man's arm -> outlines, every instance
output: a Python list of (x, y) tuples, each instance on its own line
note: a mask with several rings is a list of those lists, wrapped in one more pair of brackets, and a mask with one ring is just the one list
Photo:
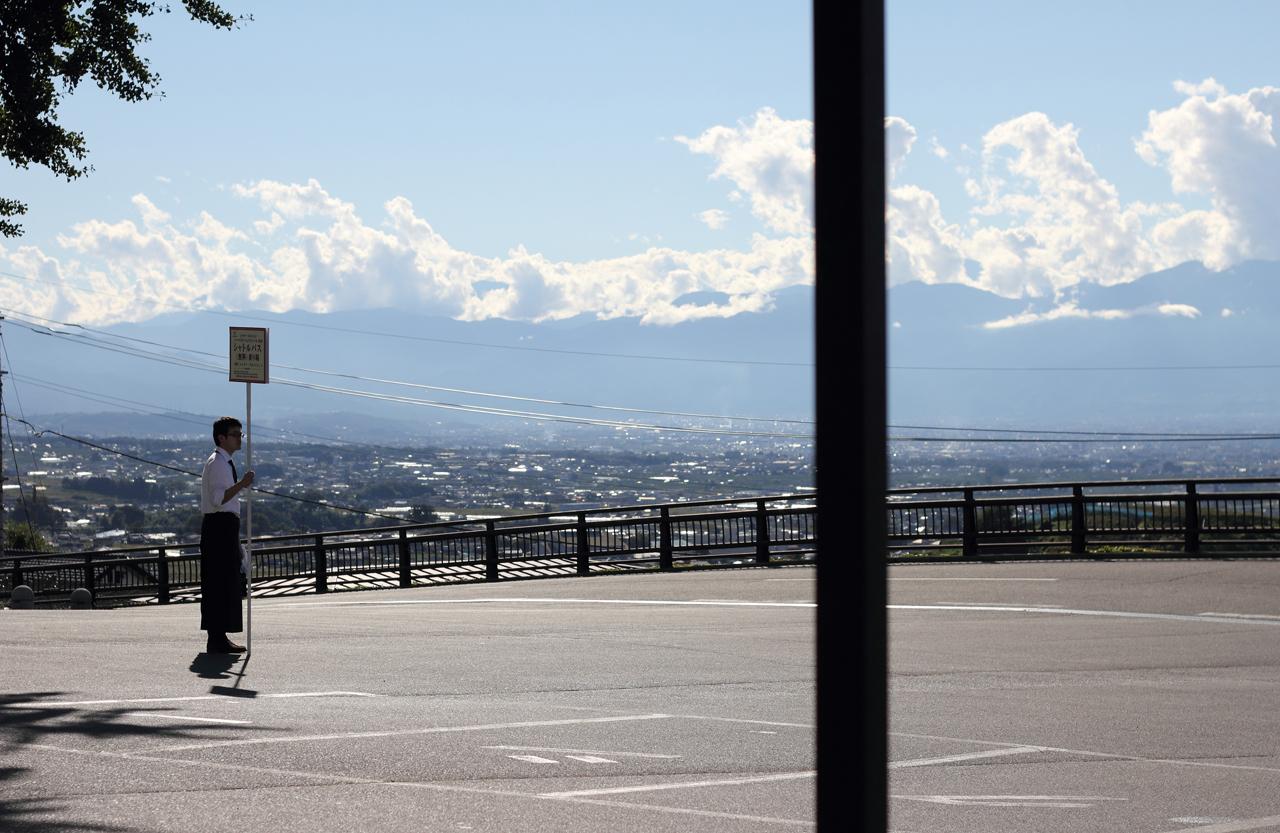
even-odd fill
[(254, 479), (254, 471), (248, 471), (239, 481), (225, 491), (222, 498), (219, 502), (220, 505), (224, 505), (235, 497), (241, 491), (251, 486)]

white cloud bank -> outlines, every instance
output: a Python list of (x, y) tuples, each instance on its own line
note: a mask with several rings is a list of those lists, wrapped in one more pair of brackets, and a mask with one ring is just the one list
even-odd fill
[[(329, 311), (393, 306), (472, 320), (494, 317), (542, 322), (586, 313), (603, 318), (634, 316), (649, 324), (666, 324), (768, 309), (777, 290), (814, 281), (812, 122), (784, 119), (765, 107), (748, 123), (714, 127), (695, 138), (678, 137), (692, 152), (711, 156), (716, 166), (711, 176), (732, 182), (728, 202), (745, 201), (770, 234), (754, 234), (746, 250), (683, 251), (653, 247), (638, 255), (584, 262), (554, 261), (520, 246), (495, 259), (456, 249), (401, 195), (387, 200), (376, 223), (369, 223), (352, 204), (329, 192), (318, 182), (290, 183), (267, 180), (233, 186), (232, 195), (256, 203), (264, 217), (237, 229), (202, 211), (195, 220), (177, 221), (141, 193), (132, 198), (137, 220), (83, 222), (56, 238), (61, 251), (50, 254), (31, 244), (0, 249), (0, 268), (41, 282), (0, 277), (0, 304), (57, 319), (96, 323), (146, 319), (173, 307)], [(675, 304), (676, 300), (692, 292), (714, 292), (728, 297), (716, 304)], [(728, 223), (728, 213), (713, 208), (694, 216), (713, 229)], [(91, 286), (89, 293), (48, 285), (63, 282)]]
[[(1034, 111), (995, 126), (983, 137), (980, 174), (965, 181), (966, 190), (975, 203), (965, 224), (947, 221), (937, 196), (917, 186), (899, 182), (917, 130), (897, 116), (885, 119), (889, 191), (886, 209), (889, 283), (911, 281), (969, 283), (1009, 297), (1061, 297), (1063, 289), (1085, 282), (1117, 284), (1194, 259), (1218, 271), (1245, 259), (1280, 259), (1280, 149), (1277, 145), (1280, 89), (1264, 87), (1233, 95), (1211, 78), (1197, 84), (1178, 82), (1173, 86), (1185, 99), (1171, 110), (1153, 111), (1135, 149), (1143, 161), (1168, 171), (1174, 194), (1207, 197), (1212, 209), (1190, 210), (1178, 204), (1123, 203), (1115, 187), (1090, 164), (1080, 147), (1076, 128)], [(1048, 315), (1069, 316), (1085, 313), (1064, 304)]]

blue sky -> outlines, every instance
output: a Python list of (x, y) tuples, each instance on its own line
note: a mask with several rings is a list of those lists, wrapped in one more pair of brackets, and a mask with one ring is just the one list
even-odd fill
[[(101, 322), (137, 316), (157, 304), (323, 310), (401, 304), (460, 317), (544, 318), (580, 314), (651, 316), (655, 324), (768, 307), (774, 290), (813, 280), (808, 223), (811, 179), (811, 16), (808, 2), (456, 3), (229, 2), (225, 8), (256, 18), (232, 33), (191, 24), (179, 11), (147, 24), (155, 39), (144, 50), (162, 77), (163, 99), (128, 105), (87, 86), (66, 99), (61, 121), (86, 133), (94, 173), (69, 184), (40, 169), (0, 173), (0, 192), (29, 202), (25, 238), (0, 242), (0, 270), (95, 285), (120, 294), (119, 304), (65, 291), (26, 299), (44, 312)], [(723, 302), (689, 314), (670, 301), (699, 289), (720, 292)], [(9, 300), (31, 285), (10, 281), (0, 291)], [(800, 166), (777, 178), (779, 157)], [(666, 284), (656, 295), (634, 283)]]
[(1116, 283), (1190, 259), (1220, 270), (1245, 259), (1279, 259), (1280, 155), (1277, 151), (1280, 69), (1273, 56), (1280, 9), (1275, 3), (1081, 2), (1066, 4), (997, 2), (959, 4), (892, 0), (887, 6), (888, 104), (890, 146), (911, 151), (895, 160), (890, 200), (891, 282), (911, 280), (970, 282), (1009, 296), (1061, 297), (1081, 282)]

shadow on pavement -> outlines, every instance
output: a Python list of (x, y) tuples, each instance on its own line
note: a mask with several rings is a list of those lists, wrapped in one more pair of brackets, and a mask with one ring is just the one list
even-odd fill
[(190, 666), (190, 670), (201, 678), (212, 679), (227, 679), (231, 676), (230, 671), (240, 660), (240, 656), (227, 654), (215, 654), (202, 652), (196, 655)]
[[(40, 749), (23, 749), (38, 744), (61, 746), (62, 742), (91, 740), (98, 743), (71, 743), (71, 748), (94, 747), (108, 748), (103, 741), (136, 737), (151, 740), (177, 739), (207, 740), (227, 731), (233, 727), (202, 725), (198, 727), (144, 723), (128, 713), (140, 711), (162, 711), (157, 707), (140, 703), (98, 708), (58, 702), (74, 695), (68, 692), (39, 691), (0, 694), (0, 830), (4, 833), (57, 830), (127, 832), (129, 827), (75, 822), (66, 818), (66, 803), (57, 798), (28, 798), (21, 781), (40, 781), (39, 767), (13, 766), (12, 756), (23, 751), (39, 755)], [(261, 731), (268, 728), (237, 725), (235, 731)], [(50, 750), (47, 755), (67, 754)]]

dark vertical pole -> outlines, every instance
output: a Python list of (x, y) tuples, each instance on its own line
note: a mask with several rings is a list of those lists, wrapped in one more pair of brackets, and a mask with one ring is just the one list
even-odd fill
[(590, 554), (590, 546), (585, 513), (578, 513), (576, 529), (577, 547), (577, 575), (584, 576), (589, 574)]
[(976, 557), (978, 553), (976, 508), (973, 489), (965, 488), (963, 492), (964, 502), (962, 512), (963, 523), (962, 538), (962, 555), (966, 558)]
[(327, 592), (327, 554), (323, 535), (316, 535), (314, 539), (313, 557), (315, 577), (315, 592), (319, 594)]
[(399, 579), (400, 587), (407, 588), (412, 586), (412, 581), (409, 543), (407, 539), (407, 530), (400, 529), (398, 535)]
[(1186, 554), (1198, 554), (1200, 549), (1200, 520), (1198, 502), (1197, 488), (1195, 482), (1187, 482), (1186, 487), (1186, 500), (1184, 516), (1185, 527), (1184, 538), (1184, 546)]
[(817, 817), (819, 830), (884, 831), (887, 827), (887, 579), (884, 507), (886, 485), (885, 202), (884, 118), (885, 114), (884, 7), (882, 0), (852, 3), (829, 0), (814, 2), (816, 297), (816, 476), (819, 528), (842, 533), (818, 540), (817, 629)]
[(1083, 493), (1083, 487), (1075, 484), (1072, 488), (1071, 517), (1071, 533), (1072, 539), (1071, 548), (1072, 554), (1083, 554), (1087, 553), (1086, 522), (1086, 510)]
[(756, 565), (767, 566), (770, 562), (770, 540), (768, 530), (768, 518), (765, 500), (757, 500), (755, 520), (756, 524)]
[(484, 535), (486, 567), (486, 581), (499, 581), (497, 537), (494, 520), (486, 520), (485, 525), (485, 531)]
[(84, 563), (83, 576), (84, 587), (92, 594), (96, 597), (96, 592), (93, 562), (93, 554), (86, 554)]
[(659, 563), (659, 571), (670, 571), (674, 569), (673, 560), (673, 551), (670, 516), (670, 507), (662, 506), (660, 512)]
[(169, 570), (169, 565), (166, 548), (162, 547), (158, 550), (157, 568), (158, 600), (158, 604), (169, 604), (171, 600), (171, 594)]

